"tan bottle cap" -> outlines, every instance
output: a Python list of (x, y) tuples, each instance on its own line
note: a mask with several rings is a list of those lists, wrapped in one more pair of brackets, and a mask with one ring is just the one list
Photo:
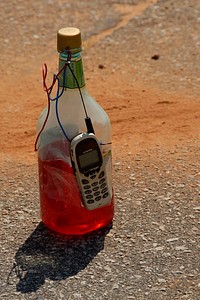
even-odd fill
[(63, 52), (66, 48), (75, 49), (80, 48), (81, 46), (81, 33), (79, 29), (74, 27), (64, 27), (66, 28), (61, 28), (57, 33), (57, 51), (59, 52)]

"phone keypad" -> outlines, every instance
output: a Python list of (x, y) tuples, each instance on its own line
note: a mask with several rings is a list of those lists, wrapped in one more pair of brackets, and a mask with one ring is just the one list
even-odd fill
[(108, 189), (106, 185), (106, 182), (105, 175), (104, 171), (101, 172), (97, 178), (95, 171), (89, 173), (87, 177), (91, 176), (90, 177), (91, 179), (95, 179), (96, 177), (96, 181), (92, 182), (91, 186), (89, 183), (89, 180), (85, 179), (82, 179), (82, 182), (84, 191), (84, 195), (83, 195), (86, 200), (88, 204), (92, 204), (96, 201), (99, 201), (108, 197), (109, 195)]

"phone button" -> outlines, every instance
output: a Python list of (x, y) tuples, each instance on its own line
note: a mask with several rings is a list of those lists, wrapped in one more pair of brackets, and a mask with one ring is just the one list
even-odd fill
[(85, 184), (84, 189), (90, 189), (90, 185), (86, 185)]
[(103, 194), (109, 190), (106, 188), (104, 188), (101, 193)]
[(95, 183), (92, 183), (93, 188), (94, 187), (98, 185), (98, 182), (93, 182)]
[(99, 184), (102, 184), (105, 180), (105, 178), (102, 178), (99, 182)]
[(95, 175), (91, 175), (90, 178), (93, 179), (97, 176)]
[(100, 187), (102, 190), (106, 185), (106, 183), (103, 183)]
[(103, 196), (103, 198), (105, 198), (110, 194), (107, 193), (106, 192)]
[(101, 196), (99, 196), (94, 199), (97, 201), (101, 200)]
[(97, 187), (93, 188), (94, 193), (95, 192), (99, 189), (98, 185)]
[(90, 204), (94, 203), (94, 200), (88, 200), (87, 203)]
[(88, 180), (84, 179), (82, 179), (82, 183), (84, 184), (88, 184), (90, 182)]
[(95, 191), (94, 196), (99, 196), (100, 194), (99, 190), (98, 192), (96, 192)]
[(87, 194), (86, 199), (90, 199), (93, 198), (93, 195), (88, 195)]
[(104, 176), (104, 171), (102, 171), (99, 176), (99, 180), (100, 179)]
[(93, 192), (91, 190), (87, 190), (86, 189), (85, 194), (91, 194)]

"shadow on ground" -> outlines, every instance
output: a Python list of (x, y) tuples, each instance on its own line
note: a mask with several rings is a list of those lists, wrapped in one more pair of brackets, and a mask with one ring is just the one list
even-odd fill
[(60, 235), (56, 235), (47, 229), (41, 222), (30, 236), (21, 247), (17, 251), (14, 259), (15, 261), (8, 277), (8, 282), (14, 271), (19, 280), (16, 286), (16, 290), (22, 293), (28, 293), (33, 292), (40, 288), (45, 282), (46, 277), (52, 280), (62, 280), (75, 275), (86, 267), (89, 263), (104, 247), (104, 240), (106, 235), (112, 227), (112, 224), (95, 232), (83, 236), (75, 237), (68, 237)]

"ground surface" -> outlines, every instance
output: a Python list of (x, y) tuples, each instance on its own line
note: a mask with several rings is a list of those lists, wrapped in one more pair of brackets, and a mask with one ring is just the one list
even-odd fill
[[(133, 1), (52, 1), (12, 1), (6, 4), (0, 3), (1, 17), (1, 66), (0, 96), (1, 110), (1, 196), (0, 299), (156, 299), (199, 299), (200, 291), (199, 264), (199, 197), (200, 175), (199, 161), (200, 95), (200, 37), (199, 33), (200, 19), (200, 4), (199, 0)], [(57, 69), (56, 30), (66, 26), (75, 26), (81, 29), (84, 41), (83, 48), (84, 67), (88, 90), (104, 108), (108, 113), (112, 123), (113, 141), (113, 172), (116, 200), (116, 211), (112, 229), (108, 228), (80, 239), (68, 240), (54, 236), (40, 222), (37, 177), (37, 158), (34, 152), (35, 124), (40, 113), (46, 104), (46, 98), (41, 86), (41, 66), (44, 61), (48, 64), (50, 73)]]

